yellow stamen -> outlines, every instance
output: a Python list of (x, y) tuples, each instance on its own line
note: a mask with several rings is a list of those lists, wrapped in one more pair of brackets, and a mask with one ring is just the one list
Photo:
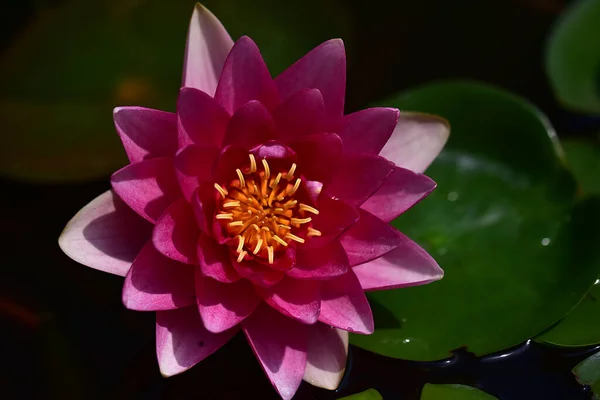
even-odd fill
[(294, 163), (293, 162), (289, 170), (286, 175), (286, 179), (289, 180), (293, 179), (293, 175), (296, 169), (296, 164)]
[(244, 222), (245, 221), (237, 220), (239, 221), (230, 222), (228, 225), (231, 227), (239, 226), (243, 226)]
[(268, 246), (267, 248), (268, 254), (268, 258), (269, 264), (273, 264), (274, 262), (274, 248), (272, 246)]
[(257, 232), (261, 230), (260, 229), (257, 224), (252, 224), (251, 227), (255, 229)]
[(299, 218), (292, 218), (290, 219), (291, 223), (295, 225), (299, 225), (311, 222), (312, 220), (311, 216), (306, 218), (301, 219)]
[(290, 196), (294, 194), (298, 189), (300, 185), (302, 179), (298, 178), (295, 183), (291, 190), (287, 192), (287, 195)]
[[(271, 182), (270, 187), (273, 189), (275, 189), (278, 185), (281, 179), (282, 175), (283, 174), (279, 173), (278, 174), (275, 179)], [(275, 192), (275, 191), (274, 190), (271, 194), (274, 198)]]
[(249, 154), (250, 164), (250, 172), (252, 173), (256, 172), (257, 168), (257, 166), (255, 158), (253, 154)]
[(282, 245), (282, 246), (286, 246), (288, 245), (287, 242), (286, 242), (278, 236), (276, 235), (275, 235), (271, 238), (274, 240), (278, 243)]
[(254, 253), (255, 255), (259, 252), (261, 248), (263, 243), (263, 239), (258, 239), (258, 241), (253, 251), (253, 255)]
[(278, 225), (278, 226), (280, 229), (291, 230), (291, 227), (290, 226), (282, 225)]
[(309, 212), (313, 214), (318, 215), (319, 213), (319, 211), (315, 208), (302, 203), (300, 203), (299, 208), (300, 211), (304, 211)]
[(221, 220), (221, 219), (226, 220), (232, 220), (233, 218), (233, 214), (231, 213), (224, 213), (222, 214), (218, 214), (216, 215), (216, 219)]
[(264, 168), (265, 179), (269, 179), (270, 177), (270, 169), (268, 163), (266, 159), (262, 159), (262, 163)]
[(291, 233), (287, 233), (284, 237), (295, 241), (299, 243), (304, 243), (305, 241), (304, 239), (297, 236)]
[(221, 195), (224, 199), (228, 194), (228, 191), (222, 187), (217, 183), (214, 183), (214, 187)]
[(322, 235), (321, 231), (309, 227), (307, 233), (307, 237), (320, 236)]
[(238, 245), (236, 251), (237, 253), (241, 253), (243, 249), (243, 246), (245, 242), (245, 237), (238, 235), (239, 240)]
[(241, 206), (239, 201), (226, 201), (228, 202), (224, 202), (222, 206), (224, 208), (233, 208)]
[(237, 261), (238, 263), (242, 262), (244, 258), (247, 254), (247, 250), (246, 252), (245, 250), (241, 252), (238, 256)]
[(235, 170), (238, 176), (240, 183), (240, 187), (245, 187), (245, 180), (243, 175), (240, 169), (239, 168)]

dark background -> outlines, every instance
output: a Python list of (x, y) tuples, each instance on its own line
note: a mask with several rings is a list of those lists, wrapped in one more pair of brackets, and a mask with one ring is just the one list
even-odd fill
[[(0, 285), (0, 399), (206, 399), (277, 398), (243, 338), (239, 337), (190, 371), (167, 380), (160, 377), (154, 353), (154, 314), (127, 311), (120, 302), (122, 278), (98, 272), (71, 261), (58, 249), (57, 240), (63, 227), (77, 210), (110, 186), (106, 175), (91, 182), (72, 184), (32, 184), (1, 177), (0, 208), (3, 220)], [(551, 26), (568, 2), (563, 0), (460, 0), (386, 1), (368, 2), (349, 0), (345, 4), (353, 24), (353, 45), (350, 49), (346, 112), (354, 111), (409, 87), (442, 78), (468, 78), (495, 84), (524, 96), (544, 111), (562, 136), (582, 135), (598, 127), (597, 119), (563, 111), (554, 100), (543, 70), (543, 48)], [(461, 350), (454, 359), (437, 363), (416, 363), (388, 359), (352, 347), (349, 372), (339, 393), (322, 391), (303, 384), (297, 395), (298, 399), (332, 399), (375, 386), (387, 399), (417, 399), (424, 382), (475, 384), (502, 399), (591, 399), (590, 389), (578, 385), (570, 372), (571, 368), (593, 350), (562, 351), (526, 343), (522, 348), (507, 350), (508, 357), (490, 356), (480, 361)], [(59, 7), (64, 1), (3, 0), (0, 10), (0, 56), (23, 33), (41, 3), (46, 8)], [(2, 138), (19, 133), (1, 130)]]

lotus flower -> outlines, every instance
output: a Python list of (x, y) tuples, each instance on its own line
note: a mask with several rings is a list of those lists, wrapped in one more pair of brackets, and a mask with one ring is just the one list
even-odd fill
[(440, 279), (444, 274), (434, 260), (419, 246), (388, 224), (432, 191), (436, 183), (421, 173), (437, 155), (450, 133), (444, 120), (421, 114), (401, 114), (393, 108), (371, 108), (344, 116), (345, 78), (345, 52), (342, 40), (330, 40), (314, 49), (273, 80), (254, 41), (243, 36), (234, 44), (221, 23), (206, 9), (197, 4), (189, 28), (183, 80), (175, 114), (141, 107), (115, 108), (114, 121), (131, 164), (112, 174), (112, 189), (89, 203), (69, 222), (58, 242), (69, 257), (90, 267), (125, 277), (122, 303), (131, 310), (156, 311), (156, 349), (161, 372), (165, 377), (183, 372), (218, 349), (242, 330), (262, 367), (282, 399), (291, 399), (303, 379), (317, 386), (335, 389), (343, 376), (348, 348), (348, 333), (371, 334), (375, 327), (365, 292), (419, 285)]

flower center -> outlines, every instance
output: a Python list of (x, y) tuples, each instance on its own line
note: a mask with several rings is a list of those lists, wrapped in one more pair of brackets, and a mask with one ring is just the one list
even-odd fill
[(294, 176), (297, 164), (292, 163), (288, 170), (272, 171), (266, 159), (262, 159), (259, 166), (253, 154), (249, 154), (249, 166), (236, 169), (237, 178), (224, 188), (216, 182), (214, 186), (221, 198), (216, 218), (230, 237), (234, 237), (238, 240), (236, 250), (238, 262), (255, 257), (273, 263), (278, 254), (282, 254), (292, 241), (298, 244), (305, 243), (306, 239), (315, 236), (320, 236), (321, 232), (312, 228), (312, 216), (320, 214), (316, 208), (298, 201), (298, 191), (302, 184), (302, 178)]

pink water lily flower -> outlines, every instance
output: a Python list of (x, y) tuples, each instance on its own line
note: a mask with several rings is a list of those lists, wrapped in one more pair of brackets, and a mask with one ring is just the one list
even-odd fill
[(234, 43), (219, 21), (207, 10), (198, 4), (190, 21), (183, 80), (175, 114), (141, 107), (121, 107), (114, 110), (114, 122), (131, 164), (112, 174), (112, 189), (89, 203), (71, 220), (58, 241), (64, 252), (76, 261), (93, 268), (125, 277), (122, 303), (131, 310), (156, 311), (156, 349), (161, 372), (166, 376), (182, 373), (218, 349), (242, 330), (267, 376), (283, 399), (291, 399), (303, 379), (317, 386), (335, 389), (343, 376), (348, 348), (348, 333), (369, 334), (375, 329), (372, 314), (364, 292), (420, 285), (440, 279), (444, 272), (423, 249), (388, 224), (432, 191), (436, 183), (421, 173), (439, 153), (450, 132), (445, 120), (421, 114), (401, 114), (393, 108), (371, 108), (344, 116), (346, 65), (342, 40), (330, 40), (314, 49), (273, 80), (254, 41), (244, 36)]

